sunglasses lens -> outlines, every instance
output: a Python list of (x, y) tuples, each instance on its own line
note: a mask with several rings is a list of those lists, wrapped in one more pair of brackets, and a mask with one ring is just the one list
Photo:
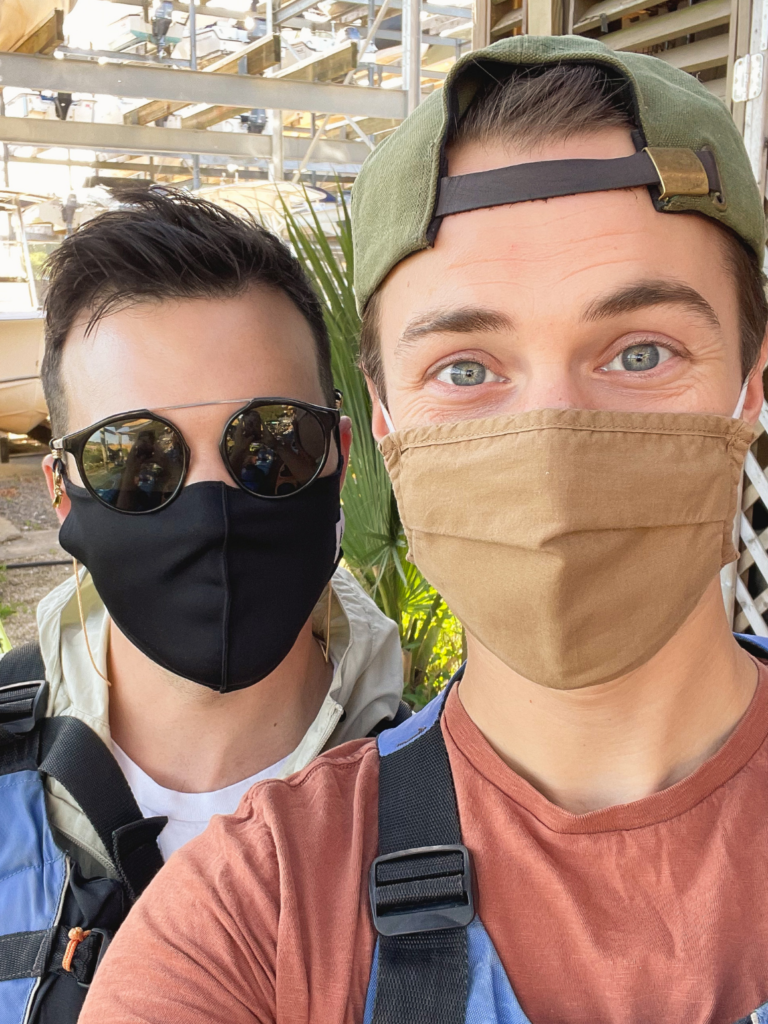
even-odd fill
[(165, 422), (147, 418), (116, 420), (101, 427), (91, 435), (84, 447), (82, 458), (83, 470), (88, 484), (99, 498), (108, 505), (125, 512), (148, 512), (164, 506), (175, 493), (184, 473), (184, 448), (179, 434)]
[(282, 497), (292, 494), (312, 481), (322, 466), (326, 450), (326, 434), (320, 419), (310, 411), (290, 404), (252, 405), (230, 423), (225, 436), (226, 457), (235, 476), (244, 488), (257, 495), (268, 497)]

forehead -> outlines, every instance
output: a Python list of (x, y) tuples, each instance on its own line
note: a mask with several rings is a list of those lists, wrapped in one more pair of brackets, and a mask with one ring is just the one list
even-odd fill
[(220, 399), (263, 396), (293, 397), (323, 404), (314, 339), (308, 323), (289, 298), (280, 290), (256, 286), (237, 296), (166, 300), (136, 304), (102, 318), (88, 334), (85, 316), (71, 327), (62, 351), (62, 379), (68, 403), (70, 430), (123, 410)]
[[(433, 248), (414, 254), (396, 266), (382, 286), (380, 307), (383, 337), (424, 307), (484, 305), (514, 308), (521, 316), (568, 315), (602, 292), (646, 280), (670, 278), (683, 281), (735, 315), (735, 287), (730, 275), (724, 272), (722, 237), (714, 223), (697, 214), (661, 214), (655, 209), (646, 188), (584, 194), (477, 210), (444, 218)], [(533, 151), (518, 152), (490, 145), (469, 144), (449, 153), (449, 174), (466, 174), (521, 162), (567, 159), (610, 159), (634, 152), (629, 134), (620, 129), (572, 140), (542, 143)]]

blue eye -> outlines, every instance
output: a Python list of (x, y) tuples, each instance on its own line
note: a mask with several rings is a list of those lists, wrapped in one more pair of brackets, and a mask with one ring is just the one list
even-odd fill
[(436, 379), (442, 382), (464, 387), (478, 385), (485, 383), (503, 381), (502, 377), (494, 373), (481, 363), (473, 361), (461, 361), (446, 366), (437, 374)]
[(626, 348), (601, 369), (608, 371), (627, 371), (634, 372), (651, 370), (671, 357), (673, 353), (663, 346), (651, 343), (633, 345)]

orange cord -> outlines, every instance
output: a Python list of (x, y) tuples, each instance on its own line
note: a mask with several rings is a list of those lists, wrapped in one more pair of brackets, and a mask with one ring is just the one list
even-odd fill
[(66, 950), (62, 959), (62, 967), (66, 972), (71, 972), (71, 966), (73, 958), (79, 944), (91, 934), (90, 930), (84, 930), (78, 926), (70, 929), (68, 933), (69, 941)]

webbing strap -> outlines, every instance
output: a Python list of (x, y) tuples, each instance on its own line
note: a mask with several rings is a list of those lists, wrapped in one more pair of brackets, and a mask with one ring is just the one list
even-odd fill
[(73, 717), (46, 718), (41, 724), (42, 742), (40, 770), (60, 782), (80, 806), (109, 853), (133, 901), (137, 898), (164, 863), (156, 840), (168, 820), (164, 817), (144, 818), (125, 778), (111, 752), (96, 733), (82, 721)]
[(22, 978), (40, 977), (45, 969), (52, 933), (47, 930), (12, 933), (0, 936), (0, 982)]
[(0, 687), (21, 682), (42, 681), (45, 677), (45, 668), (39, 644), (33, 643), (27, 643), (13, 648), (0, 659)]
[(44, 713), (47, 700), (47, 685), (45, 681), (45, 668), (39, 644), (27, 643), (11, 650), (0, 659), (0, 746), (15, 743), (16, 737), (31, 732)]
[[(469, 868), (460, 854), (461, 832), (450, 765), (439, 719), (414, 741), (381, 758), (379, 790), (379, 854), (384, 856), (412, 850), (414, 855), (374, 864), (371, 893), (375, 916), (379, 909), (384, 915), (395, 903), (407, 913), (419, 901), (427, 906), (444, 898), (450, 902), (462, 896)], [(468, 989), (468, 959), (466, 927), (452, 927), (406, 934), (379, 934), (376, 994), (371, 1024), (422, 1024), (426, 1021), (438, 1021), (442, 1024), (464, 1024)], [(425, 847), (451, 847), (455, 849), (426, 852)]]
[[(611, 159), (576, 159), (525, 163), (457, 176), (441, 177), (435, 214), (437, 218), (471, 210), (571, 195), (642, 186), (658, 186), (665, 190), (662, 155), (677, 150), (641, 150), (630, 156)], [(690, 158), (698, 165), (699, 172), (696, 191), (686, 191), (683, 184), (675, 194), (705, 194), (709, 191), (719, 192), (721, 186), (713, 153), (705, 150), (690, 154)]]

